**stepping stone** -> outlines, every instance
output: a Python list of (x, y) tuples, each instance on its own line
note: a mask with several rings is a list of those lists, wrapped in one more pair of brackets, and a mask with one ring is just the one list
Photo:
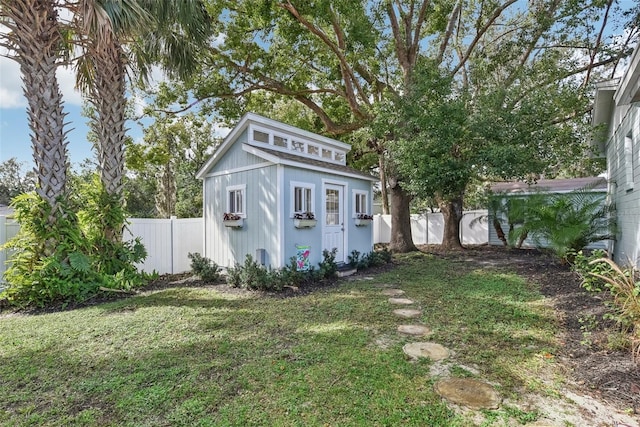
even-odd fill
[(413, 304), (415, 302), (411, 300), (406, 298), (389, 298), (388, 302), (392, 304), (405, 305)]
[(396, 329), (401, 333), (413, 336), (425, 336), (431, 334), (431, 330), (427, 327), (422, 325), (401, 325)]
[(414, 318), (418, 317), (422, 315), (422, 311), (414, 309), (397, 309), (392, 312), (398, 316), (405, 318)]
[(414, 359), (418, 359), (421, 357), (428, 358), (434, 361), (442, 360), (449, 356), (449, 350), (439, 344), (430, 342), (415, 342), (413, 343), (409, 343), (403, 346), (403, 352), (411, 358)]
[(400, 296), (405, 294), (405, 291), (404, 291), (400, 289), (386, 289), (381, 292), (384, 296), (395, 297)]
[(453, 403), (465, 406), (469, 408), (478, 410), (483, 409), (497, 409), (500, 404), (500, 398), (494, 389), (488, 384), (474, 379), (466, 378), (448, 378), (437, 382), (434, 387), (436, 392), (441, 396)]

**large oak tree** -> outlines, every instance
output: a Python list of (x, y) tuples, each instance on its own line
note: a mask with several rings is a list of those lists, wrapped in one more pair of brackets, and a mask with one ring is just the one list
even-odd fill
[[(424, 111), (423, 118), (434, 117), (454, 96), (472, 116), (464, 120), (481, 117), (480, 103), (491, 108), (487, 116), (507, 119), (504, 127), (499, 120), (485, 130), (508, 134), (509, 126), (518, 124), (507, 112), (518, 107), (518, 96), (540, 87), (561, 86), (569, 79), (583, 78), (583, 89), (597, 75), (600, 66), (615, 63), (630, 52), (628, 42), (614, 46), (604, 41), (605, 30), (619, 11), (613, 2), (593, 1), (587, 2), (537, 1), (391, 0), (335, 2), (327, 0), (209, 1), (209, 12), (219, 18), (216, 24), (220, 42), (202, 53), (206, 65), (199, 77), (186, 86), (199, 103), (211, 101), (223, 116), (234, 117), (253, 104), (252, 97), (274, 100), (272, 105), (264, 105), (265, 110), (278, 108), (277, 100), (283, 98), (294, 100), (313, 113), (317, 119), (311, 126), (329, 135), (358, 142), (358, 152), (364, 147), (378, 156), (377, 169), (383, 183), (383, 201), (388, 196), (391, 202), (392, 226), (391, 249), (402, 252), (415, 249), (411, 237), (409, 207), (413, 191), (419, 188), (410, 178), (414, 175), (393, 151), (400, 141), (411, 140), (412, 127), (404, 123), (394, 123), (381, 131), (378, 126), (385, 123), (384, 110), (392, 103), (399, 106), (417, 98), (412, 95), (418, 64), (427, 61), (443, 73), (451, 95), (442, 97), (439, 105), (416, 102), (413, 115), (420, 117), (420, 108), (434, 108), (432, 112)], [(429, 163), (435, 176), (470, 175), (468, 168), (485, 169), (482, 158), (467, 159), (462, 153), (473, 148), (469, 145), (453, 144), (451, 152), (429, 153), (436, 148), (422, 134), (422, 145), (412, 147), (427, 159), (431, 154), (445, 161)], [(422, 190), (432, 192), (447, 221), (444, 245), (451, 247), (460, 247), (457, 231), (466, 179), (446, 187), (423, 186)], [(536, 111), (546, 117), (538, 123), (549, 127), (584, 112), (584, 103), (577, 102), (570, 108)], [(483, 135), (480, 139), (488, 146), (499, 140), (504, 148), (509, 139)], [(554, 150), (537, 137), (529, 148)], [(523, 170), (513, 172), (515, 161), (499, 176), (521, 176)], [(487, 125), (488, 119), (474, 123), (467, 121), (463, 128)], [(438, 118), (446, 129), (447, 122), (456, 118), (445, 115)], [(499, 156), (501, 151), (488, 149), (484, 153)], [(517, 142), (525, 145), (528, 138), (522, 137)]]

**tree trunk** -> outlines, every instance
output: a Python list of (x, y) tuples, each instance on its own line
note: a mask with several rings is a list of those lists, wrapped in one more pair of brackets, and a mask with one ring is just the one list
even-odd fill
[(124, 168), (124, 144), (126, 136), (125, 121), (126, 96), (125, 67), (122, 49), (113, 33), (107, 32), (105, 39), (97, 42), (93, 60), (96, 66), (95, 75), (95, 90), (91, 100), (96, 109), (97, 117), (95, 126), (98, 137), (98, 157), (101, 179), (108, 194), (122, 199)]
[(418, 250), (414, 244), (412, 239), (410, 211), (409, 206), (411, 201), (411, 197), (401, 186), (396, 180), (390, 178), (389, 192), (391, 197), (391, 238), (389, 248), (392, 252), (400, 253), (404, 253)]
[[(100, 178), (106, 192), (116, 200), (122, 206), (124, 202), (123, 190), (124, 186), (123, 180), (125, 167), (124, 144), (126, 136), (125, 121), (126, 96), (125, 67), (123, 50), (116, 37), (111, 31), (107, 31), (104, 39), (97, 40), (91, 51), (91, 55), (94, 62), (95, 72), (94, 86), (90, 99), (96, 110), (96, 118), (93, 124), (94, 130), (98, 137), (98, 158)], [(110, 224), (105, 226), (104, 234), (107, 239), (115, 242), (122, 241), (122, 231), (124, 224)]]
[(463, 249), (460, 239), (460, 222), (462, 218), (462, 197), (456, 197), (451, 200), (446, 200), (438, 199), (438, 204), (444, 219), (444, 231), (442, 244), (442, 248), (446, 250), (459, 250)]
[(498, 239), (502, 241), (505, 247), (508, 247), (508, 242), (506, 238), (505, 234), (502, 228), (501, 222), (496, 218), (494, 217), (492, 222), (497, 235)]
[[(56, 75), (57, 63), (62, 39), (59, 31), (57, 13), (52, 2), (48, 0), (24, 0), (22, 1), (1, 1), (3, 15), (11, 18), (8, 24), (14, 33), (8, 38), (16, 51), (16, 59), (20, 66), (23, 83), (23, 91), (28, 103), (28, 116), (37, 180), (37, 193), (51, 206), (51, 214), (48, 219), (49, 226), (56, 224), (56, 215), (60, 214), (59, 198), (66, 193), (68, 161), (64, 124), (63, 102)], [(47, 242), (49, 246), (55, 247), (55, 242)]]
[(381, 188), (381, 201), (382, 213), (386, 215), (390, 214), (389, 203), (389, 198), (387, 188), (387, 182), (385, 165), (384, 154), (380, 153), (378, 156), (379, 162), (379, 169)]

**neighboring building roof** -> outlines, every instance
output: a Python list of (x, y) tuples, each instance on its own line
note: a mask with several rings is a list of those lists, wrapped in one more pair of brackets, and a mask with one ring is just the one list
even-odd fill
[(599, 191), (606, 192), (607, 188), (607, 182), (605, 178), (601, 177), (589, 177), (585, 178), (563, 179), (557, 179), (549, 180), (543, 179), (531, 184), (524, 182), (510, 182), (498, 183), (491, 186), (491, 191), (495, 193), (510, 194), (524, 194), (536, 192), (562, 193), (577, 190), (583, 188), (588, 187), (593, 191)]
[(243, 149), (248, 152), (259, 157), (276, 164), (282, 164), (330, 173), (373, 181), (379, 181), (379, 179), (373, 176), (353, 168), (343, 165), (332, 163), (322, 161), (318, 159), (313, 159), (306, 157), (298, 156), (291, 153), (279, 151), (248, 144), (243, 144)]

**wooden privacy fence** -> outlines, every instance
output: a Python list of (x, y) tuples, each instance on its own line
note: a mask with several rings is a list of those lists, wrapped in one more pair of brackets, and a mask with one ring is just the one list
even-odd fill
[[(156, 272), (160, 274), (174, 274), (190, 271), (190, 261), (187, 254), (197, 252), (203, 254), (203, 218), (169, 219), (152, 219), (130, 218), (124, 239), (131, 240), (135, 237), (140, 237), (148, 253), (146, 260), (138, 266), (145, 272)], [(412, 233), (415, 244), (440, 244), (442, 240), (444, 220), (441, 213), (430, 213), (421, 215), (412, 215)], [(464, 213), (461, 225), (461, 236), (464, 244), (482, 244), (488, 242), (488, 230), (485, 211), (469, 211)], [(391, 215), (375, 215), (372, 225), (375, 243), (389, 243), (391, 234)], [(5, 216), (0, 216), (0, 246), (18, 233), (19, 225)], [(0, 250), (0, 280), (6, 268), (6, 263), (11, 256), (4, 250)]]

